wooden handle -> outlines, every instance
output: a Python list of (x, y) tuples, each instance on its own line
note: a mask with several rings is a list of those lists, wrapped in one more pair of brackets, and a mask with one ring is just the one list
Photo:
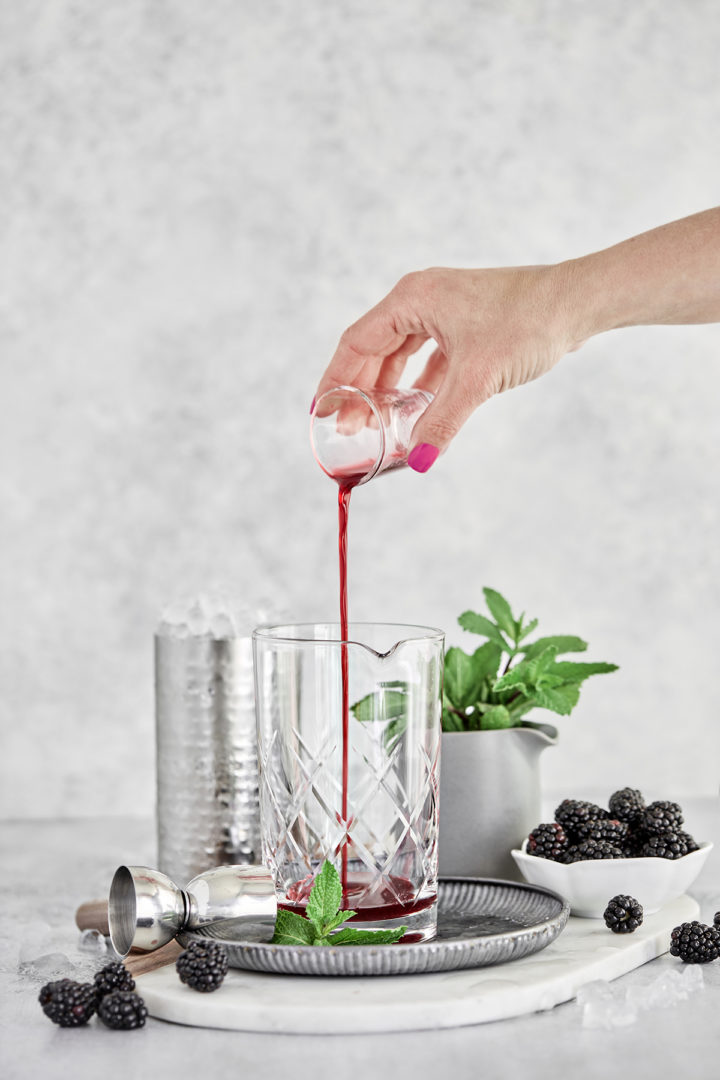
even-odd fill
[(91, 929), (97, 930), (105, 936), (109, 936), (108, 911), (108, 902), (104, 900), (93, 900), (80, 905), (75, 914), (76, 925), (80, 930)]
[[(126, 968), (134, 977), (175, 962), (176, 958), (184, 950), (176, 941), (172, 941), (161, 948), (149, 953), (140, 951), (132, 952), (125, 958), (124, 963)], [(105, 936), (109, 936), (108, 913), (108, 902), (104, 900), (93, 900), (81, 904), (76, 912), (75, 918), (76, 924), (80, 930), (91, 929), (97, 930)]]
[(125, 958), (124, 963), (125, 967), (134, 977), (175, 962), (183, 949), (178, 942), (173, 940), (164, 946), (150, 953), (132, 953)]

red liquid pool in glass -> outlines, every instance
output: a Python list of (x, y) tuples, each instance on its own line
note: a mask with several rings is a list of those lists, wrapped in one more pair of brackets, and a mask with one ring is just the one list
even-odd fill
[[(343, 889), (343, 909), (357, 911), (350, 924), (404, 919), (432, 906), (437, 898), (433, 894), (416, 900), (414, 886), (408, 879), (398, 876), (391, 876), (384, 881), (378, 882), (371, 888), (371, 874), (365, 871), (350, 871)], [(314, 881), (310, 878), (291, 887), (286, 894), (286, 900), (280, 903), (280, 907), (303, 914)], [(359, 900), (361, 905), (355, 906)]]

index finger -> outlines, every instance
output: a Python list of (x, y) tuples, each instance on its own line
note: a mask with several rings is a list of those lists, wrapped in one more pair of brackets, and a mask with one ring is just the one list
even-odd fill
[(340, 385), (352, 385), (366, 363), (373, 360), (379, 363), (402, 346), (408, 336), (422, 331), (422, 327), (412, 318), (402, 314), (394, 304), (389, 303), (389, 296), (347, 329), (341, 337), (337, 348), (318, 386), (316, 394), (318, 398), (330, 388)]

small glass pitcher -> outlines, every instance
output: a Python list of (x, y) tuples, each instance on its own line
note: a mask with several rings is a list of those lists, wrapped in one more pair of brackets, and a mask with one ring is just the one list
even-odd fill
[(327, 391), (314, 404), (311, 415), (310, 437), (314, 455), (321, 468), (335, 481), (353, 486), (365, 483), (378, 474), (407, 465), (410, 439), (416, 422), (433, 399), (433, 395), (421, 389), (367, 389), (343, 385)]
[(341, 640), (338, 624), (304, 624), (257, 628), (254, 635), (262, 845), (264, 859), (274, 875), (279, 905), (303, 913), (316, 874), (327, 859), (336, 867), (343, 885), (343, 909), (357, 912), (349, 924), (367, 929), (407, 927), (405, 942), (431, 939), (436, 930), (438, 800), (444, 634), (432, 628), (387, 624), (350, 624), (347, 642)]

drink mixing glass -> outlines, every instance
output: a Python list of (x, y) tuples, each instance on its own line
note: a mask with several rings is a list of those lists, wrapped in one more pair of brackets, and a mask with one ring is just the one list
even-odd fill
[(350, 623), (345, 640), (335, 623), (259, 627), (254, 633), (263, 858), (274, 874), (279, 906), (303, 913), (314, 879), (326, 859), (337, 868), (343, 887), (343, 909), (357, 912), (350, 924), (366, 929), (408, 927), (404, 941), (429, 940), (436, 933), (438, 793), (444, 634), (436, 629), (407, 625)]

